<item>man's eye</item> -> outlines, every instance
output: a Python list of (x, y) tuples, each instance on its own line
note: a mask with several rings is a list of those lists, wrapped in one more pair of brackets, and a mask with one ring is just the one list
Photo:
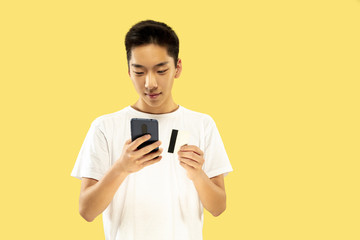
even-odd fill
[(135, 72), (135, 71), (133, 72), (137, 75), (140, 75), (144, 73), (145, 72)]
[(165, 73), (168, 69), (160, 71), (156, 71), (160, 74), (161, 74)]

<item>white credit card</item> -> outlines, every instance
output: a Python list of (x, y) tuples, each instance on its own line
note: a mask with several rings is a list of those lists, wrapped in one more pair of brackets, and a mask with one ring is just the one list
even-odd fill
[(181, 147), (181, 146), (189, 144), (190, 137), (190, 133), (186, 131), (173, 129), (172, 132), (170, 139), (168, 151), (170, 153), (177, 153)]

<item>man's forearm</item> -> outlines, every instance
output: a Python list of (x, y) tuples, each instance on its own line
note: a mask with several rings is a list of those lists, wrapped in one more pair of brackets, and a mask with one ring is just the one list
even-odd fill
[(120, 171), (113, 166), (104, 176), (100, 181), (84, 190), (84, 191), (80, 196), (79, 205), (79, 209), (81, 216), (85, 218), (88, 221), (93, 221), (97, 216), (103, 212), (110, 203), (119, 187), (124, 180), (128, 174), (122, 171)]
[(193, 182), (198, 193), (203, 206), (206, 209), (214, 216), (218, 216), (219, 215), (225, 210), (226, 206), (226, 194), (224, 190), (211, 181), (207, 175), (206, 176), (205, 172), (201, 171), (201, 173), (197, 178), (193, 179)]

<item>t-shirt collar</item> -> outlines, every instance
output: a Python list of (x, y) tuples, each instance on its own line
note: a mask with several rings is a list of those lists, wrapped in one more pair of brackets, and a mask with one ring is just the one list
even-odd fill
[(174, 117), (178, 116), (183, 109), (184, 108), (180, 105), (178, 105), (179, 107), (174, 111), (169, 113), (155, 114), (142, 112), (138, 110), (135, 109), (129, 105), (128, 108), (129, 111), (135, 115), (139, 117), (150, 118), (165, 118)]

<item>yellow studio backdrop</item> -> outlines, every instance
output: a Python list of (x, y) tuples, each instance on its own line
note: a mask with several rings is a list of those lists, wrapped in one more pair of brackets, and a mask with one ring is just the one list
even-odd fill
[(139, 20), (152, 19), (166, 22), (176, 31), (180, 39), (180, 57), (184, 63), (181, 77), (175, 80), (173, 91), (175, 101), (187, 108), (211, 115), (217, 124), (234, 170), (225, 179), (227, 195), (227, 210), (217, 218), (205, 211), (204, 240), (222, 239), (267, 240), (339, 239), (351, 240), (360, 239), (359, 178), (360, 104), (360, 0), (314, 0), (292, 1), (283, 0), (231, 1), (139, 1), (0, 1), (1, 155), (1, 224), (0, 239), (104, 239), (101, 215), (91, 224), (82, 219), (78, 212), (80, 180), (69, 176), (91, 122), (98, 116), (117, 111), (135, 102), (138, 97), (127, 74), (124, 38), (128, 29)]

